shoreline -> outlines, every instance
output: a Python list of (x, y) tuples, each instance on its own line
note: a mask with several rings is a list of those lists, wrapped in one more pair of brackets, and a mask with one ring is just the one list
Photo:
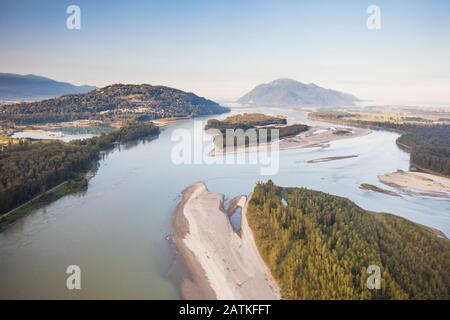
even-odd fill
[[(438, 173), (420, 167), (411, 162), (411, 148), (401, 143), (397, 139), (396, 144), (398, 147), (408, 153), (410, 157), (410, 167), (414, 166), (419, 171), (408, 171), (398, 170), (397, 172), (387, 173), (378, 176), (378, 180), (382, 183), (398, 190), (403, 194), (414, 197), (429, 197), (437, 199), (446, 200), (450, 200), (450, 178)], [(401, 135), (405, 132), (391, 128), (385, 128), (374, 125), (365, 125), (349, 120), (343, 120), (323, 119), (316, 116), (312, 113), (308, 113), (308, 118), (314, 121), (318, 121), (331, 124), (350, 126), (356, 128), (367, 128), (373, 130), (377, 130), (397, 133)]]
[(190, 276), (184, 280), (181, 286), (181, 292), (184, 299), (209, 299), (252, 300), (257, 299), (272, 300), (281, 298), (280, 291), (258, 251), (253, 235), (246, 218), (246, 211), (248, 200), (242, 195), (234, 204), (242, 208), (241, 217), (241, 230), (237, 233), (233, 228), (229, 219), (229, 213), (223, 207), (223, 195), (209, 191), (204, 183), (195, 183), (184, 190), (182, 200), (176, 207), (173, 219), (174, 236), (173, 240), (176, 248), (189, 272)]
[(180, 290), (183, 299), (190, 300), (212, 300), (217, 298), (207, 279), (206, 274), (201, 265), (196, 259), (194, 255), (185, 244), (183, 240), (189, 231), (189, 222), (182, 213), (187, 202), (193, 195), (195, 191), (196, 184), (193, 184), (182, 191), (182, 199), (175, 209), (172, 222), (174, 233), (172, 239), (177, 252), (181, 257), (184, 265), (187, 269), (189, 274), (189, 278), (183, 278)]

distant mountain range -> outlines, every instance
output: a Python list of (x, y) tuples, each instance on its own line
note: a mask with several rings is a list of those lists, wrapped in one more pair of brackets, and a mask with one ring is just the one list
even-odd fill
[(82, 94), (65, 95), (60, 97), (37, 102), (21, 103), (0, 106), (0, 121), (21, 124), (68, 121), (86, 119), (106, 120), (111, 119), (134, 120), (148, 120), (172, 117), (192, 117), (204, 115), (217, 114), (228, 112), (229, 108), (223, 107), (215, 102), (181, 90), (162, 86), (154, 86), (146, 84), (138, 85), (116, 84)]
[(246, 104), (252, 104), (266, 106), (309, 106), (326, 107), (351, 106), (360, 100), (352, 95), (333, 90), (320, 87), (314, 84), (306, 84), (290, 79), (279, 79), (266, 84), (259, 85), (238, 100), (238, 102)]
[(97, 89), (93, 86), (78, 86), (68, 83), (56, 81), (45, 77), (34, 75), (23, 75), (7, 73), (0, 73), (0, 100), (40, 100), (69, 94), (84, 93)]

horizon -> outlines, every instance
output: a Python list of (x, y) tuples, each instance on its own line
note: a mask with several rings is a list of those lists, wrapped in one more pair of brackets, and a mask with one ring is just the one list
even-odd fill
[(101, 87), (117, 83), (162, 85), (176, 88), (219, 101), (235, 100), (259, 85), (281, 78), (288, 78), (351, 94), (362, 100), (377, 104), (421, 106), (449, 106), (450, 99), (447, 89), (450, 85), (450, 46), (449, 37), (450, 23), (446, 15), (450, 8), (450, 3), (443, 1), (424, 3), (420, 1), (376, 1), (381, 11), (381, 30), (370, 30), (366, 27), (368, 1), (331, 3), (326, 1), (305, 1), (301, 3), (293, 1), (256, 1), (217, 3), (190, 1), (181, 4), (174, 1), (136, 1), (131, 6), (125, 2), (108, 3), (76, 1), (81, 10), (81, 30), (70, 30), (66, 28), (67, 8), (72, 2), (41, 2), (0, 0), (0, 41), (2, 48), (0, 55), (0, 70), (5, 73), (32, 74), (78, 85), (90, 85)]

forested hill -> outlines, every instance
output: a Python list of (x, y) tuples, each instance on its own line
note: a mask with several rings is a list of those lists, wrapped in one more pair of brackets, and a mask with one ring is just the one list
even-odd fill
[[(367, 212), (347, 199), (301, 188), (280, 188), (269, 182), (256, 185), (247, 213), (250, 225), (253, 230), (260, 251), (282, 290), (283, 297), (289, 299), (450, 299), (450, 241), (428, 228), (389, 214)], [(368, 290), (366, 283), (369, 276), (366, 268), (372, 264), (381, 267), (382, 286), (381, 290)]]
[(35, 123), (68, 121), (84, 119), (109, 119), (118, 117), (139, 120), (148, 120), (169, 117), (190, 117), (228, 112), (230, 110), (210, 100), (177, 89), (161, 86), (115, 84), (83, 94), (68, 95), (38, 102), (14, 104), (12, 105), (0, 106), (0, 122), (12, 122), (18, 124), (31, 124)]

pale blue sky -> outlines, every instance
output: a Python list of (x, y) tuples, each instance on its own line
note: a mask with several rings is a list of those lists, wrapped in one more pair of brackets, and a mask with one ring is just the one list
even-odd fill
[[(107, 1), (54, 1), (0, 0), (0, 72), (31, 73), (80, 84), (91, 84), (99, 86), (115, 83), (145, 83), (169, 85), (215, 99), (233, 98), (238, 97), (258, 84), (282, 77), (289, 77), (307, 83), (313, 82), (319, 85), (347, 91), (360, 97), (382, 103), (409, 104), (450, 104), (450, 1), (395, 0), (385, 1), (356, 0), (352, 1), (220, 0), (199, 1), (187, 0)], [(81, 31), (71, 31), (66, 28), (66, 7), (75, 3), (81, 7)], [(366, 28), (367, 8), (371, 3), (381, 7), (381, 31), (371, 31)]]

